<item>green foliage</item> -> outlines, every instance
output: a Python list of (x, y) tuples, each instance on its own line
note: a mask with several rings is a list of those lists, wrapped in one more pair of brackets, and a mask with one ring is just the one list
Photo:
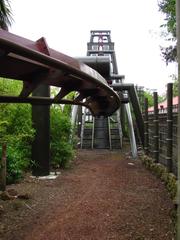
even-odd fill
[(164, 182), (167, 189), (172, 199), (174, 199), (176, 197), (177, 191), (177, 179), (175, 175), (171, 173), (168, 172), (166, 167), (163, 165), (159, 163), (155, 163), (152, 158), (149, 157), (145, 155), (142, 155), (141, 158), (141, 160), (147, 169), (151, 170), (152, 172), (156, 174), (157, 178), (158, 177)]
[(8, 125), (8, 121), (4, 120), (5, 121), (0, 120), (0, 137), (3, 138), (4, 138), (4, 137), (6, 134), (6, 130)]
[(3, 130), (5, 134), (1, 135), (0, 142), (7, 142), (7, 181), (12, 182), (18, 179), (22, 176), (22, 172), (30, 165), (31, 160), (30, 156), (31, 150), (31, 143), (33, 139), (34, 135), (34, 131), (31, 126), (31, 110), (29, 105), (20, 105), (10, 104), (6, 106), (4, 113), (6, 112), (10, 113), (3, 115), (1, 112), (1, 120), (2, 118), (6, 119), (5, 126)]
[[(69, 167), (74, 155), (74, 134), (73, 127), (71, 124), (70, 118), (71, 112), (71, 105), (64, 105), (63, 107), (59, 105), (53, 105), (51, 108), (51, 158), (52, 166), (56, 168), (60, 167), (64, 168), (68, 168)], [(72, 100), (75, 96), (75, 92), (70, 92), (65, 98), (69, 100)], [(51, 92), (53, 96), (57, 95), (57, 89), (52, 87)]]
[[(1, 144), (5, 142), (7, 143), (7, 182), (11, 183), (18, 180), (23, 176), (23, 172), (27, 169), (33, 164), (31, 158), (31, 144), (34, 138), (35, 131), (32, 127), (31, 116), (31, 106), (28, 104), (0, 104), (0, 158), (1, 156)], [(62, 111), (62, 106), (58, 105), (51, 106), (51, 151), (52, 165), (55, 167), (61, 167), (65, 168), (69, 167), (71, 161), (74, 153), (73, 148), (73, 142), (72, 140), (74, 135), (70, 120), (70, 106), (66, 107), (66, 105)], [(4, 79), (0, 79), (0, 95), (13, 95), (18, 96), (22, 88), (22, 83), (19, 81)]]
[(145, 98), (144, 93), (144, 87), (138, 86), (136, 86), (136, 90), (138, 99), (139, 101), (140, 106), (142, 113), (144, 110), (144, 96)]
[(166, 185), (167, 189), (170, 193), (172, 199), (173, 197), (173, 200), (176, 196), (177, 192), (177, 180), (175, 176), (171, 173), (169, 173), (167, 179)]
[[(144, 98), (147, 98), (148, 100), (148, 107), (150, 107), (154, 106), (154, 104), (153, 93), (147, 90), (145, 91), (144, 92)], [(162, 103), (161, 102), (165, 101), (166, 97), (166, 95), (162, 94), (163, 95), (158, 95), (158, 103)]]
[(176, 62), (177, 60), (177, 49), (176, 45), (171, 45), (168, 47), (161, 47), (161, 52), (163, 57), (166, 62), (166, 64), (173, 62)]
[(0, 78), (0, 94), (3, 95), (9, 95), (14, 96), (19, 94), (22, 88), (22, 82), (20, 81), (7, 79), (5, 78)]
[(173, 97), (178, 96), (178, 85), (179, 85), (177, 76), (174, 74), (172, 75), (171, 75), (173, 82), (174, 80), (173, 85)]
[[(151, 90), (142, 88), (141, 86), (141, 88), (135, 87), (137, 88), (137, 92), (139, 100), (140, 106), (143, 112), (144, 108), (144, 101), (146, 97), (148, 100), (148, 107), (150, 107), (154, 105), (153, 94)], [(160, 96), (159, 94), (158, 98), (158, 102), (161, 102), (165, 100), (165, 97), (164, 96)]]
[[(34, 129), (32, 128), (31, 117), (31, 106), (27, 104), (0, 104), (0, 144), (6, 141), (7, 145), (7, 183), (11, 183), (17, 180), (22, 177), (23, 171), (29, 167), (31, 163), (31, 143), (33, 139), (34, 135)], [(21, 83), (17, 81), (12, 81), (5, 79), (0, 79), (0, 94), (3, 95), (17, 95), (22, 87)]]
[(74, 143), (70, 142), (70, 138), (73, 138), (73, 130), (71, 125), (70, 118), (67, 113), (67, 112), (62, 111), (60, 107), (56, 106), (52, 106), (51, 111), (51, 155), (52, 165), (55, 167), (61, 167), (65, 168), (69, 167), (71, 161), (74, 155), (73, 144)]
[[(148, 100), (148, 107), (150, 107), (154, 105), (153, 99), (153, 95), (151, 91), (147, 89), (140, 87), (142, 88), (135, 87), (137, 88), (137, 92), (139, 100), (140, 106), (142, 110), (143, 113), (144, 109), (144, 106), (145, 98), (149, 99)], [(140, 92), (139, 90), (140, 88)]]
[(8, 29), (8, 26), (10, 26), (13, 20), (12, 16), (11, 9), (9, 2), (9, 0), (0, 0), (0, 27), (6, 30)]
[[(64, 105), (63, 107), (61, 106), (59, 106), (63, 112), (63, 114), (64, 114), (70, 117), (71, 111), (71, 105), (69, 104)], [(64, 97), (64, 99), (69, 100), (73, 100), (75, 98), (76, 94), (77, 93), (73, 91), (71, 92)], [(55, 87), (51, 87), (51, 96), (54, 97), (58, 94), (59, 90), (59, 88)]]
[(159, 9), (164, 15), (165, 13), (165, 19), (166, 23), (162, 25), (162, 27), (166, 27), (168, 33), (171, 33), (173, 37), (176, 37), (176, 11), (175, 7), (176, 5), (176, 1), (174, 0), (161, 0), (158, 5), (159, 5)]
[(174, 0), (161, 0), (158, 5), (159, 5), (159, 9), (165, 16), (165, 24), (163, 24), (160, 26), (164, 28), (165, 30), (166, 28), (166, 33), (164, 35), (167, 41), (170, 41), (170, 46), (166, 47), (161, 47), (161, 51), (164, 59), (165, 59), (166, 63), (177, 61), (177, 51), (176, 44), (172, 43), (176, 41), (176, 1)]
[(174, 98), (176, 96), (178, 96), (178, 83), (179, 85), (178, 80), (175, 80), (173, 86), (173, 94)]
[[(20, 179), (23, 175), (23, 173), (30, 165), (30, 153), (31, 151), (30, 146), (32, 145), (27, 146), (21, 139), (18, 141), (14, 138), (15, 139), (11, 139), (11, 141), (8, 141), (7, 146), (7, 183), (11, 183), (15, 182)], [(0, 156), (1, 154), (1, 149), (0, 151)]]
[(154, 105), (153, 101), (153, 97), (152, 93), (148, 91), (144, 91), (144, 98), (147, 98), (148, 100), (148, 106), (150, 107)]

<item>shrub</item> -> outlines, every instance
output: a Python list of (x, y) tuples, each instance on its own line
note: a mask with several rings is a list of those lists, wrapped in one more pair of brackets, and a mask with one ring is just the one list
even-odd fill
[[(35, 131), (32, 127), (31, 112), (31, 105), (27, 104), (0, 104), (0, 144), (6, 142), (7, 144), (7, 182), (11, 183), (17, 180), (22, 177), (24, 171), (28, 169), (32, 165), (31, 154), (31, 144), (33, 140)], [(73, 147), (73, 136), (74, 136), (71, 124), (70, 119), (71, 106), (65, 106), (63, 112), (60, 106), (55, 105), (51, 107), (51, 149), (52, 165), (56, 167), (61, 167), (65, 168), (69, 166), (74, 154)], [(13, 80), (3, 79), (0, 78), (0, 95), (13, 95), (18, 96), (22, 88), (22, 82)], [(1, 156), (1, 146), (0, 148), (0, 158)]]
[[(0, 104), (0, 144), (7, 142), (7, 183), (11, 183), (17, 180), (22, 177), (23, 172), (30, 166), (31, 162), (31, 145), (34, 135), (34, 129), (32, 128), (31, 115), (31, 106), (28, 104)], [(7, 80), (3, 79), (0, 79), (0, 94), (5, 94), (14, 95), (18, 94), (22, 86), (21, 82)], [(0, 149), (0, 158), (1, 156), (1, 147)]]
[(155, 163), (152, 158), (149, 157), (145, 155), (141, 155), (143, 156), (140, 156), (142, 162), (145, 166), (146, 168), (150, 170), (154, 173), (155, 173), (157, 177), (158, 177), (164, 182), (167, 189), (172, 199), (174, 199), (176, 197), (177, 191), (177, 179), (175, 175), (171, 173), (168, 172), (167, 168), (163, 165), (159, 163)]
[(31, 162), (31, 145), (34, 135), (34, 130), (31, 126), (31, 115), (30, 106), (24, 105), (18, 106), (20, 105), (8, 105), (7, 108), (11, 109), (11, 114), (5, 117), (8, 117), (7, 121), (8, 123), (5, 128), (6, 130), (6, 134), (2, 135), (0, 143), (5, 142), (7, 143), (7, 183), (11, 183), (17, 180), (22, 177), (23, 171), (24, 171), (30, 166)]
[(55, 167), (61, 167), (65, 168), (69, 167), (70, 163), (73, 158), (74, 154), (73, 145), (73, 141), (70, 141), (74, 134), (73, 133), (72, 124), (71, 126), (70, 118), (67, 114), (63, 113), (60, 107), (54, 106), (52, 106), (51, 111), (51, 158), (52, 166)]

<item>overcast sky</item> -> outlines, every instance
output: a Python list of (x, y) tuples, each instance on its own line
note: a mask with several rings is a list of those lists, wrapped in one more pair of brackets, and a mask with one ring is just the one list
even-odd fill
[(123, 0), (92, 0), (88, 1), (84, 0), (53, 0), (49, 1), (41, 0), (28, 0), (24, 1), (16, 0), (12, 0), (11, 5), (14, 21), (10, 31), (16, 34), (32, 40), (36, 40), (43, 36), (45, 37), (50, 47), (72, 57), (86, 56), (87, 43), (90, 39), (90, 30), (111, 30), (111, 39), (115, 44), (115, 48), (119, 74), (125, 75), (125, 82), (132, 83), (152, 89), (156, 89), (161, 93), (165, 91), (165, 84), (171, 80), (169, 76), (177, 71), (174, 63), (167, 67), (161, 56), (160, 45), (164, 44), (164, 40), (161, 37), (161, 31), (160, 26), (163, 22), (164, 16), (158, 11), (157, 0), (133, 0), (129, 1)]

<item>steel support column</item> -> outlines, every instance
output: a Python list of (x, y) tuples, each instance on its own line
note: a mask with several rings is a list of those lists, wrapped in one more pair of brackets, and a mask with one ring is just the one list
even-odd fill
[(112, 84), (111, 86), (114, 90), (119, 91), (128, 91), (128, 92), (131, 102), (134, 112), (139, 133), (143, 147), (144, 147), (144, 121), (142, 115), (138, 98), (136, 91), (136, 90), (133, 84)]
[(137, 158), (137, 148), (135, 136), (134, 131), (132, 117), (131, 115), (130, 104), (128, 103), (125, 104), (126, 114), (127, 112), (128, 128), (130, 141), (132, 156), (133, 158)]
[(77, 134), (79, 138), (81, 137), (81, 133), (82, 119), (82, 106), (78, 106), (78, 116), (77, 123), (78, 121), (77, 128)]
[[(36, 132), (34, 141), (32, 145), (32, 159), (34, 163), (32, 175), (39, 176), (49, 175), (50, 167), (50, 105), (34, 105), (33, 103), (32, 108), (32, 116), (33, 128), (34, 126)], [(40, 96), (49, 97), (50, 95), (50, 90), (49, 86), (40, 85), (33, 93), (33, 96)]]

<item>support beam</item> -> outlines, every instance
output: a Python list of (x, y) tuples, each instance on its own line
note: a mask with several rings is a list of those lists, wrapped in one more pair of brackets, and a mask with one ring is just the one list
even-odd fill
[(89, 107), (82, 102), (76, 102), (71, 100), (63, 99), (56, 99), (48, 97), (41, 97), (37, 96), (29, 97), (25, 98), (27, 97), (10, 96), (0, 96), (0, 103), (25, 103), (34, 104), (43, 105), (60, 104), (64, 104), (77, 105)]
[(77, 105), (73, 105), (72, 107), (71, 114), (71, 121), (72, 125), (75, 125), (78, 111), (78, 106)]
[(76, 59), (85, 64), (94, 69), (98, 72), (104, 77), (109, 77), (110, 73), (110, 57), (108, 56), (87, 56), (85, 57), (77, 57)]
[(130, 105), (131, 104), (127, 103), (126, 102), (125, 107), (127, 115), (128, 125), (129, 135), (131, 148), (132, 156), (133, 158), (137, 158), (137, 148), (135, 136), (134, 131), (132, 118), (131, 114)]
[(77, 134), (79, 138), (81, 137), (81, 133), (82, 119), (82, 106), (78, 106), (78, 121), (77, 119), (78, 125)]
[(134, 86), (130, 88), (129, 93), (132, 106), (133, 107), (136, 120), (136, 122), (139, 132), (141, 141), (143, 146), (144, 146), (144, 124), (143, 117), (141, 111), (140, 105), (137, 94), (135, 87)]
[(134, 88), (134, 84), (126, 84), (122, 83), (124, 84), (112, 84), (111, 87), (116, 91), (128, 91), (128, 93), (130, 97), (130, 99), (134, 112), (139, 133), (142, 144), (144, 147), (144, 124), (143, 117), (141, 111), (139, 102), (135, 87)]
[[(55, 86), (70, 91), (78, 91), (82, 97), (89, 99), (84, 104), (91, 110), (94, 116), (101, 116), (99, 115), (110, 116), (120, 107), (120, 100), (118, 96), (109, 86), (105, 78), (102, 77), (98, 72), (77, 60), (48, 47), (48, 46), (44, 37), (35, 42), (0, 29), (0, 50), (2, 57), (0, 71), (0, 76), (9, 79), (19, 80), (26, 82), (20, 97), (28, 97), (39, 85), (44, 84), (51, 86)], [(64, 90), (56, 100), (59, 101), (66, 94)], [(104, 96), (106, 97), (105, 102), (107, 104), (104, 104)], [(4, 54), (8, 52), (8, 55)], [(77, 103), (76, 100), (73, 101)]]
[[(33, 171), (33, 175), (38, 176), (42, 176), (49, 175), (50, 169), (50, 105), (34, 105), (33, 103), (32, 108), (32, 118), (33, 126), (36, 130), (35, 137), (34, 141), (32, 145), (32, 161), (34, 162)], [(49, 86), (41, 85), (33, 92), (33, 96), (44, 96), (49, 97), (50, 95), (50, 90)]]

